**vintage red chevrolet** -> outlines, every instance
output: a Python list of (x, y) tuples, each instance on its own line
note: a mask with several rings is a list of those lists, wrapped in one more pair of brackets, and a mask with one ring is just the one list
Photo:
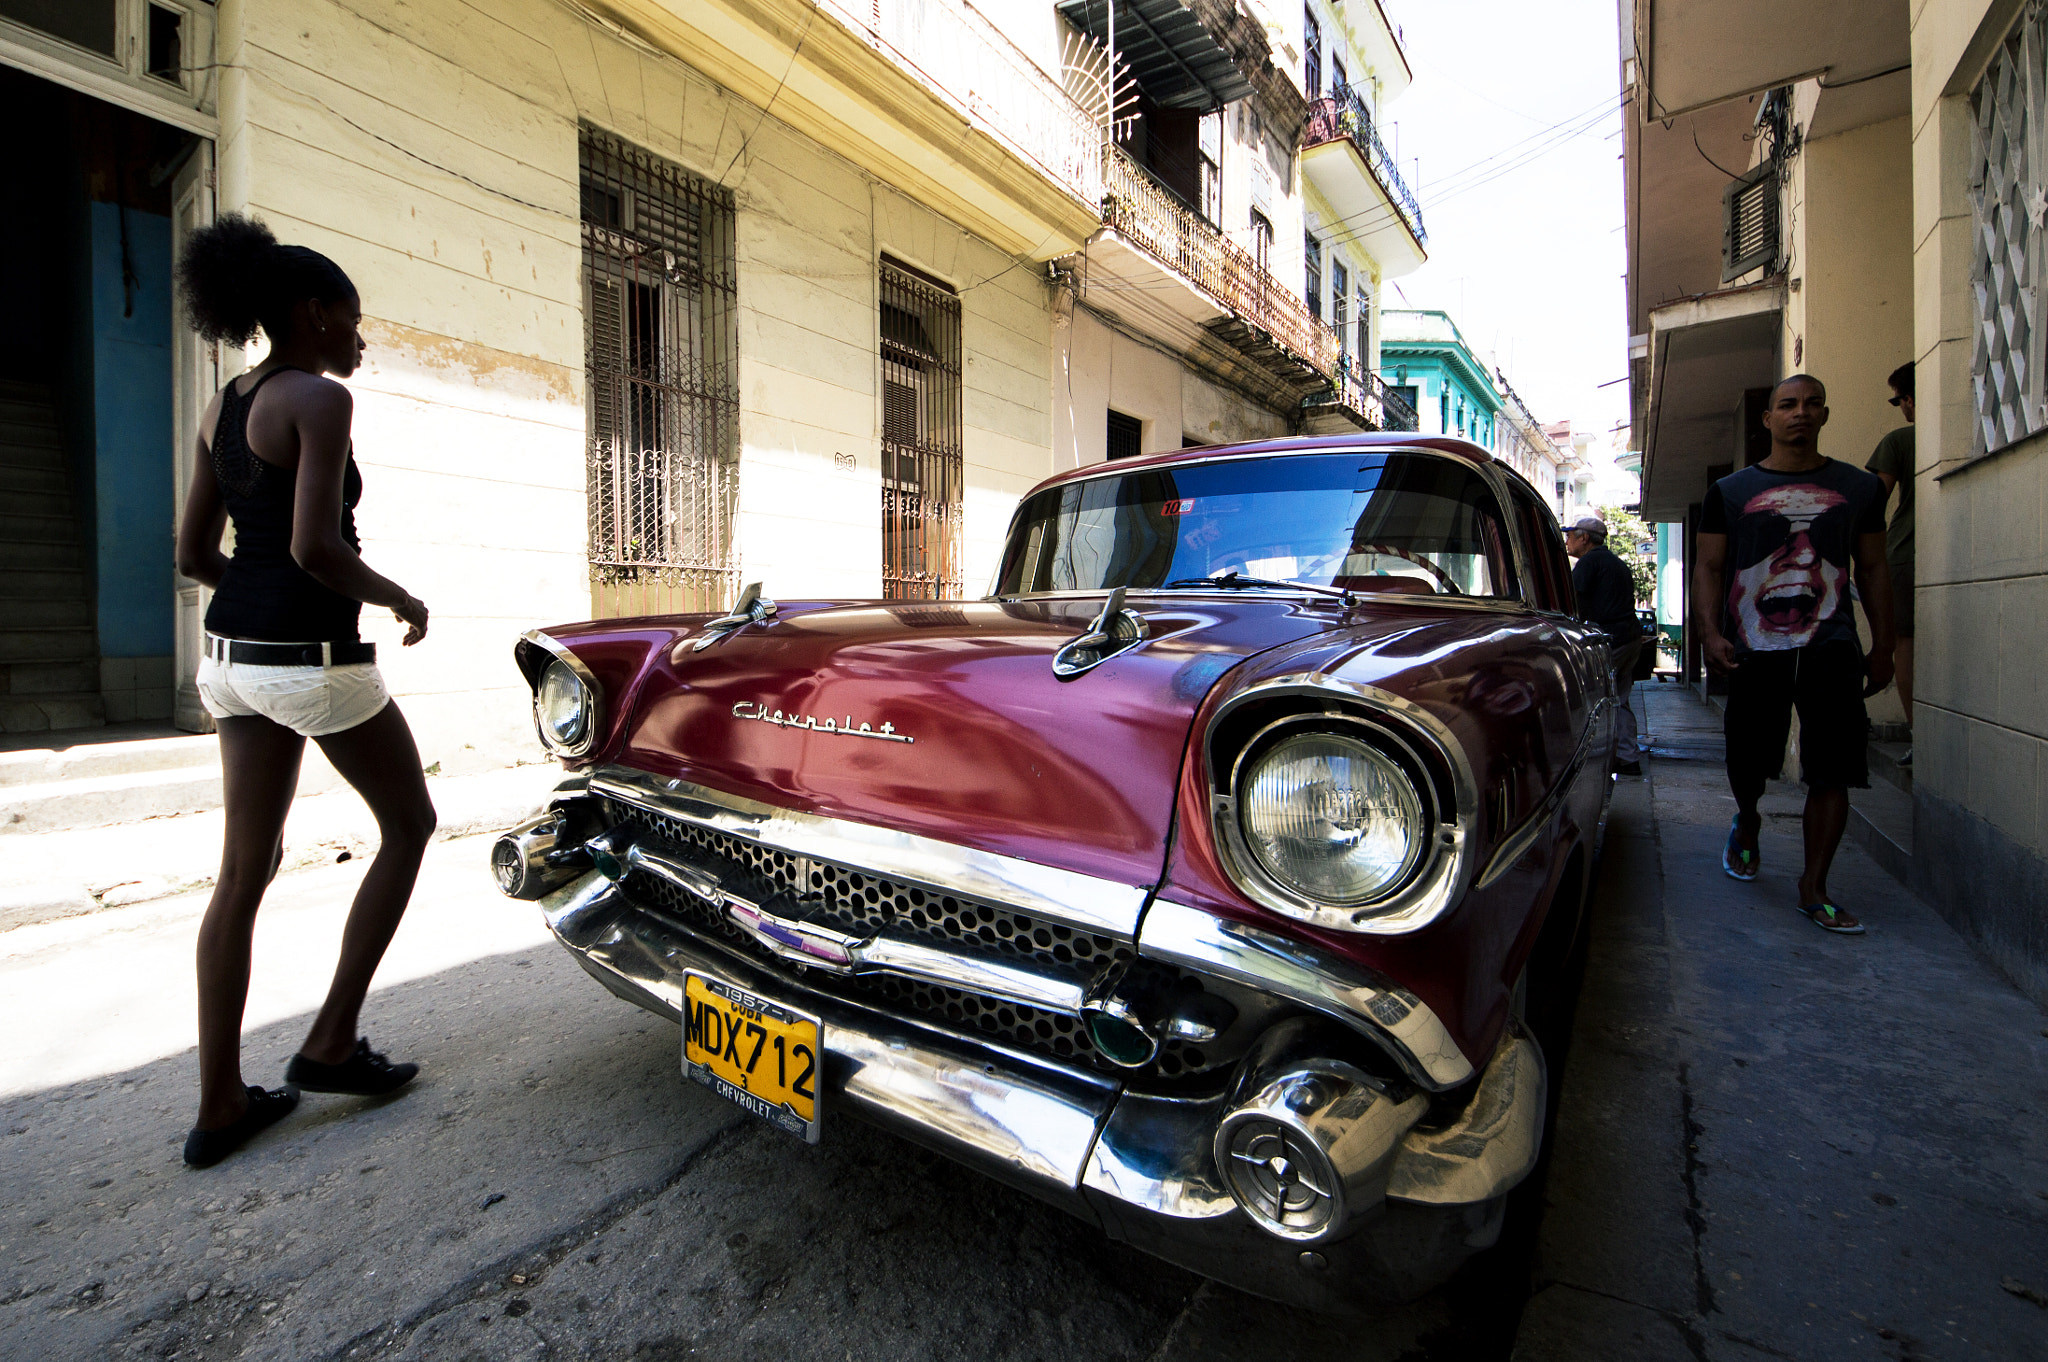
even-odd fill
[(1426, 1290), (1498, 1236), (1507, 1194), (1534, 1167), (1543, 1133), (1546, 1065), (1527, 1021), (1550, 997), (1579, 925), (1610, 789), (1608, 645), (1576, 620), (1555, 519), (1520, 477), (1464, 441), (1384, 434), (1204, 448), (1089, 467), (1044, 481), (1020, 502), (991, 594), (977, 601), (773, 601), (750, 585), (727, 614), (614, 620), (538, 629), (516, 644), (543, 743), (569, 770), (548, 808), (493, 848), (501, 888), (531, 900), (583, 967), (618, 996), (679, 1023), (682, 1072), (798, 1136), (818, 1141), (843, 1117), (872, 1122), (1064, 1206), (1116, 1238), (1250, 1292), (1333, 1310)]

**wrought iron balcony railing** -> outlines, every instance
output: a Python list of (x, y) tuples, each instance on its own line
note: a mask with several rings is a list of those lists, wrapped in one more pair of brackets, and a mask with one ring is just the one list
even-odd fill
[(1098, 203), (1102, 192), (1103, 153), (1101, 128), (1061, 86), (967, 0), (820, 0), (820, 6), (891, 61), (1087, 203)]
[(1304, 364), (1327, 377), (1335, 378), (1341, 361), (1341, 342), (1335, 331), (1311, 313), (1305, 301), (1263, 268), (1249, 250), (1232, 241), (1119, 148), (1111, 147), (1104, 155), (1103, 221), (1266, 335)]
[(1312, 101), (1301, 137), (1304, 149), (1346, 137), (1352, 140), (1389, 197), (1397, 206), (1419, 244), (1428, 242), (1419, 201), (1400, 175), (1394, 161), (1378, 137), (1371, 112), (1354, 91), (1345, 89), (1332, 96)]
[(1356, 356), (1346, 353), (1341, 357), (1340, 366), (1328, 394), (1309, 399), (1312, 405), (1331, 404), (1346, 408), (1360, 417), (1369, 428), (1384, 431), (1414, 431), (1420, 429), (1416, 410), (1377, 374), (1365, 369)]

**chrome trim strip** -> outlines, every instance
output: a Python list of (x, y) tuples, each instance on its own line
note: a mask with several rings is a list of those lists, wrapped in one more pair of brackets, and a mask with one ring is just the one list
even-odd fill
[[(1461, 899), (1471, 874), (1470, 837), (1478, 816), (1478, 784), (1462, 745), (1441, 721), (1416, 703), (1371, 685), (1343, 680), (1321, 671), (1269, 680), (1243, 690), (1220, 707), (1209, 728), (1212, 735), (1237, 707), (1275, 697), (1297, 695), (1314, 699), (1347, 701), (1386, 716), (1391, 736), (1427, 739), (1452, 774), (1453, 808), (1439, 811), (1439, 825), (1431, 834), (1433, 856), (1407, 886), (1383, 903), (1363, 909), (1335, 908), (1286, 892), (1254, 866), (1240, 865), (1234, 790), (1216, 791), (1216, 753), (1210, 752), (1212, 835), (1236, 886), (1250, 898), (1275, 912), (1331, 929), (1379, 935), (1405, 934), (1424, 927)], [(1338, 713), (1345, 721), (1360, 722), (1358, 714)]]
[(951, 1036), (826, 994), (742, 960), (675, 925), (632, 907), (615, 887), (594, 871), (540, 903), (551, 930), (593, 975), (621, 997), (673, 1021), (679, 1020), (683, 974), (692, 969), (816, 1014), (823, 1020), (825, 1056), (822, 1079), (824, 1101), (1040, 1195), (1078, 1189), (1098, 1130), (1116, 1101), (1117, 1085), (1084, 1069), (1067, 1067), (989, 1043)]
[(1471, 1077), (1475, 1071), (1437, 1015), (1418, 997), (1364, 966), (1318, 951), (1315, 947), (1246, 924), (1229, 921), (1201, 909), (1159, 897), (1148, 911), (1138, 945), (1141, 956), (1221, 977), (1277, 995), (1343, 1021), (1385, 1049), (1415, 1082), (1435, 1092), (1451, 1088)]
[(597, 743), (604, 729), (605, 713), (605, 696), (594, 675), (574, 652), (538, 628), (522, 634), (519, 641), (542, 649), (565, 664), (583, 685), (590, 698), (590, 713), (583, 738), (576, 744), (565, 747), (552, 742), (541, 724), (537, 706), (540, 677), (534, 678), (532, 707), (535, 730), (544, 749), (559, 757), (573, 759), (587, 755)]
[(627, 767), (608, 765), (593, 773), (590, 790), (655, 812), (802, 856), (993, 904), (1127, 942), (1132, 940), (1149, 890), (905, 832), (775, 807), (677, 779), (668, 780)]
[(1485, 889), (1505, 874), (1535, 843), (1564, 802), (1592, 750), (1594, 735), (1598, 728), (1599, 709), (1590, 712), (1578, 747), (1563, 773), (1528, 817), (1502, 839), (1474, 882), (1474, 888)]

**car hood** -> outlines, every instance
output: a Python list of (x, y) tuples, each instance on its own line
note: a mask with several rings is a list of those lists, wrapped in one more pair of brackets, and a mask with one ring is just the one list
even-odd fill
[[(1288, 597), (1133, 599), (1148, 631), (1144, 644), (1070, 680), (1053, 674), (1053, 654), (1085, 630), (1103, 605), (1100, 596), (1016, 602), (785, 604), (774, 621), (741, 629), (704, 648), (650, 649), (605, 759), (774, 805), (898, 829), (1134, 885), (1156, 884), (1173, 815), (1174, 794), (1192, 716), (1216, 682), (1248, 656), (1331, 629), (1339, 616), (1322, 602)], [(547, 631), (582, 655), (595, 656), (626, 635), (649, 641), (646, 620)], [(693, 624), (663, 635), (665, 640), (690, 637)]]

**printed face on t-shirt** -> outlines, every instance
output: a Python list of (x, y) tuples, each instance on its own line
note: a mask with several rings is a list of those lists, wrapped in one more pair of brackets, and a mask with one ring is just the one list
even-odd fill
[(1770, 489), (1752, 498), (1741, 508), (1744, 515), (1773, 515), (1787, 522), (1786, 534), (1775, 551), (1735, 572), (1729, 601), (1740, 622), (1744, 636), (1760, 646), (1770, 639), (1782, 647), (1802, 646), (1811, 641), (1821, 622), (1833, 615), (1846, 583), (1846, 572), (1819, 555), (1810, 536), (1814, 524), (1821, 516), (1844, 509), (1848, 500), (1837, 492), (1810, 484), (1794, 484)]

